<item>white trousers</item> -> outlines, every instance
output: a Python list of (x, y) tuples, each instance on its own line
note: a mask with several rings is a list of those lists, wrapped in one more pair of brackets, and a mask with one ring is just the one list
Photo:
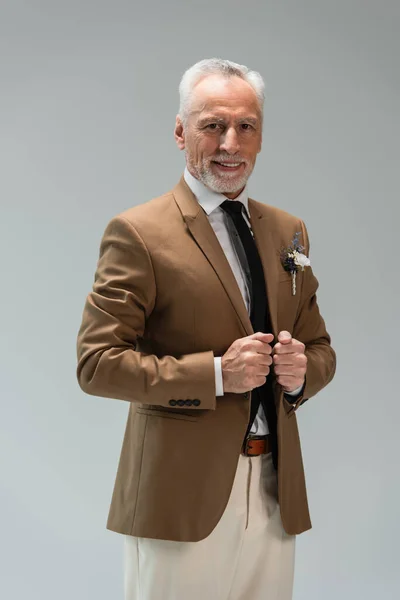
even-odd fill
[(239, 456), (235, 479), (228, 504), (219, 522), (208, 537), (198, 542), (178, 542), (125, 536), (124, 558), (125, 578), (125, 600), (290, 600), (292, 596), (294, 571), (295, 536), (289, 536), (283, 530), (277, 498), (277, 484), (271, 454), (254, 457)]

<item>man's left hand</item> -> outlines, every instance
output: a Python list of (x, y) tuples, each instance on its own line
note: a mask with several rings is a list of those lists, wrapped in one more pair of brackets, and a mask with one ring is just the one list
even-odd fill
[(304, 384), (307, 366), (307, 357), (304, 353), (305, 349), (305, 345), (301, 342), (293, 338), (288, 331), (281, 331), (278, 336), (278, 341), (275, 345), (272, 353), (274, 369), (277, 381), (283, 388), (285, 392), (289, 392), (293, 391)]

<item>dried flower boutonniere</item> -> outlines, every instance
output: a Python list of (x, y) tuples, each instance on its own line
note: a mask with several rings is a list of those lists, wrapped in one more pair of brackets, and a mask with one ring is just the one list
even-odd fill
[(296, 275), (300, 266), (303, 272), (306, 266), (310, 266), (310, 259), (303, 253), (304, 247), (299, 244), (299, 236), (301, 232), (296, 232), (296, 233), (290, 246), (281, 251), (281, 261), (284, 269), (292, 274), (292, 295), (296, 295)]

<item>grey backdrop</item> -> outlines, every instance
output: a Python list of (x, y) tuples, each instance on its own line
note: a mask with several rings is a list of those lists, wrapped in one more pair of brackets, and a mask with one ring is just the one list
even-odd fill
[(6, 600), (105, 600), (123, 598), (122, 537), (104, 529), (128, 410), (127, 403), (87, 396), (80, 391), (75, 378), (75, 342), (85, 298), (92, 285), (101, 236), (110, 217), (132, 205), (142, 203), (172, 188), (183, 172), (184, 156), (176, 148), (172, 133), (178, 105), (177, 87), (183, 70), (204, 57), (221, 56), (260, 70), (267, 83), (264, 146), (250, 182), (250, 193), (260, 201), (281, 207), (306, 220), (311, 240), (311, 260), (320, 284), (319, 303), (339, 358), (335, 380), (298, 413), (314, 529), (298, 538), (294, 600), (399, 598), (399, 366), (399, 98), (399, 1), (307, 0), (183, 3), (106, 1), (2, 0), (0, 20), (1, 91), (0, 97), (1, 299), (1, 479), (1, 517), (0, 596)]

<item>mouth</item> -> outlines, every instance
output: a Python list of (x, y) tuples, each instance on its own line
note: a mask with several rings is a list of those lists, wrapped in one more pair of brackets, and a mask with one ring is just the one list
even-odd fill
[(220, 162), (216, 161), (212, 161), (214, 165), (218, 168), (218, 170), (225, 172), (237, 172), (244, 166), (244, 162), (232, 162), (222, 161)]

